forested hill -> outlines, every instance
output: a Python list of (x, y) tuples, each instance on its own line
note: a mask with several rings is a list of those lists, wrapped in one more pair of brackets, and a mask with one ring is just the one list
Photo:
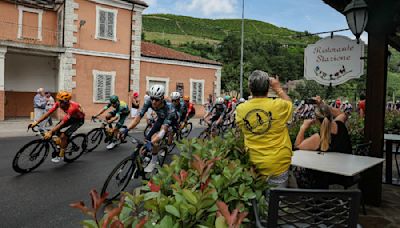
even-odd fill
[[(202, 43), (218, 43), (224, 40), (229, 35), (240, 35), (241, 29), (241, 19), (211, 19), (197, 18), (167, 14), (150, 14), (146, 15), (143, 15), (143, 29), (146, 40), (169, 40), (174, 45), (176, 45), (192, 41)], [(245, 19), (245, 31), (246, 37), (257, 37), (266, 40), (275, 40), (282, 44), (293, 45), (305, 45), (311, 41), (315, 41), (315, 37), (298, 38), (297, 35), (304, 34), (304, 32), (297, 32), (285, 28), (281, 28), (265, 22)]]

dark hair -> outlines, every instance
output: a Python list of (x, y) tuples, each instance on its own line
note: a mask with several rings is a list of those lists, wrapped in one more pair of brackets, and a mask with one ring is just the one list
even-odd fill
[(366, 99), (366, 95), (363, 93), (361, 93), (360, 96), (360, 100), (365, 100)]
[(248, 79), (248, 86), (253, 96), (265, 96), (268, 94), (269, 84), (269, 77), (268, 73), (265, 72), (260, 70), (256, 70), (252, 72)]

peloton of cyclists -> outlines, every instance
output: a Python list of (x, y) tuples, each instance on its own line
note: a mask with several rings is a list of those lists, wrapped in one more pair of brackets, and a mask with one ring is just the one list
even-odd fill
[[(127, 117), (129, 116), (130, 112), (129, 107), (127, 103), (121, 100), (121, 102), (118, 97), (119, 96), (113, 95), (109, 97), (109, 103), (100, 110), (93, 118), (96, 118), (102, 114), (111, 107), (115, 108), (114, 109), (106, 115), (106, 120), (109, 125), (110, 128), (112, 128), (113, 136), (111, 141), (108, 146), (107, 144), (107, 149), (113, 149), (117, 144), (117, 139), (119, 136), (119, 132), (120, 128), (124, 126), (124, 123)], [(114, 128), (111, 124), (111, 123), (115, 121), (118, 121)]]
[(60, 150), (52, 154), (51, 162), (57, 163), (63, 160), (66, 147), (67, 147), (69, 137), (84, 124), (85, 115), (81, 106), (78, 102), (71, 101), (72, 96), (71, 92), (59, 91), (56, 97), (57, 101), (51, 109), (38, 120), (30, 124), (29, 124), (28, 128), (32, 128), (36, 126), (41, 122), (45, 120), (60, 107), (66, 114), (60, 122), (53, 128), (45, 133), (44, 139), (48, 140), (54, 135), (60, 136), (56, 140), (56, 144), (60, 146)]

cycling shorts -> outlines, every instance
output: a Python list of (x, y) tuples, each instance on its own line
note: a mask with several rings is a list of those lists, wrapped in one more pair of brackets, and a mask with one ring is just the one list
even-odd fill
[[(71, 137), (71, 135), (79, 129), (84, 123), (84, 119), (81, 119), (71, 118), (65, 122), (61, 128), (57, 133), (55, 134), (59, 136), (62, 131), (67, 137)], [(59, 124), (61, 122), (60, 120)]]

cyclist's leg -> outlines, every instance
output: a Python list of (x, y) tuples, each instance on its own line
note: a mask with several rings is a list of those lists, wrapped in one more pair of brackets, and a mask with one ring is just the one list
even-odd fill
[(154, 123), (152, 128), (148, 134), (147, 133), (146, 139), (147, 141), (151, 141), (153, 135), (159, 131), (160, 131), (161, 127), (163, 123), (163, 120), (159, 119), (156, 119), (158, 120)]
[[(116, 114), (116, 110), (114, 110), (110, 112), (106, 115), (105, 119), (108, 121), (112, 118), (116, 116), (117, 112)], [(109, 127), (110, 128), (112, 128), (112, 124), (110, 122)]]
[[(57, 156), (51, 160), (54, 162), (59, 162), (60, 160), (60, 158), (64, 157), (65, 150), (68, 144), (68, 140), (76, 130), (78, 130), (84, 123), (84, 119), (77, 119), (71, 118), (65, 123), (62, 129), (57, 134), (60, 138), (60, 150), (58, 155), (55, 155)], [(63, 130), (66, 129), (65, 131), (61, 131), (62, 130)]]
[(121, 114), (117, 123), (115, 126), (114, 131), (114, 136), (116, 139), (120, 139), (120, 134), (119, 130), (123, 127), (126, 119), (129, 115), (129, 113), (125, 114)]

